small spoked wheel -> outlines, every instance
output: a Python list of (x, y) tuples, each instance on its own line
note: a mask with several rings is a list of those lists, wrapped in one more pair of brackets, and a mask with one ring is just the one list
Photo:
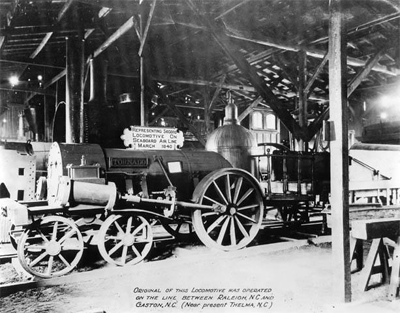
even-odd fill
[(196, 233), (201, 241), (209, 247), (224, 250), (235, 250), (240, 249), (248, 245), (255, 237), (260, 229), (263, 216), (263, 202), (262, 193), (256, 179), (244, 170), (232, 168), (225, 168), (213, 172), (206, 176), (197, 186), (194, 193), (194, 198), (200, 204), (214, 206), (214, 210), (197, 209), (193, 211), (192, 216), (193, 223)]
[(75, 268), (82, 256), (84, 247), (83, 239), (80, 232), (74, 223), (69, 219), (59, 216), (46, 216), (38, 223), (32, 224), (21, 236), (18, 242), (18, 257), (22, 266), (25, 270), (33, 275), (44, 278), (56, 277), (66, 274)]
[(151, 226), (147, 220), (143, 216), (121, 215), (111, 215), (105, 220), (100, 229), (98, 235), (98, 246), (100, 254), (108, 263), (120, 266), (136, 264), (141, 261), (147, 256), (151, 249), (153, 240), (153, 236)]

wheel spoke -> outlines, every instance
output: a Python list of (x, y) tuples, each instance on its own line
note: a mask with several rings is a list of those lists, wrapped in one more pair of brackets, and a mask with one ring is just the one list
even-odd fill
[(250, 236), (249, 235), (240, 221), (235, 215), (234, 217), (236, 222), (237, 222), (239, 229), (246, 238)]
[(58, 220), (57, 222), (56, 220), (53, 226), (52, 236), (51, 239), (52, 241), (56, 241), (57, 235)]
[(53, 266), (54, 256), (51, 255), (49, 258), (47, 270), (47, 275), (50, 275), (51, 273), (52, 268)]
[(254, 223), (257, 223), (255, 220), (239, 212), (237, 212), (237, 216), (238, 215)]
[(214, 212), (207, 212), (202, 214), (203, 217), (215, 215), (221, 214), (217, 212), (212, 211)]
[(134, 236), (147, 225), (143, 223), (135, 229), (132, 233), (133, 237)]
[(224, 206), (223, 204), (205, 195), (204, 194), (204, 199), (206, 199), (213, 203), (218, 205), (220, 206)]
[(49, 254), (46, 251), (44, 252), (29, 264), (32, 267), (36, 265), (38, 263), (45, 257)]
[(126, 263), (127, 254), (128, 250), (128, 246), (124, 246), (123, 248), (121, 260), (123, 265), (124, 264)]
[(106, 239), (109, 240), (122, 240), (123, 237), (121, 236), (117, 236), (107, 235)]
[(61, 244), (67, 239), (71, 237), (75, 232), (74, 228), (73, 230), (72, 228), (68, 233), (63, 236), (58, 242), (60, 244)]
[(29, 245), (27, 248), (28, 251), (41, 250), (47, 249), (45, 248), (47, 247), (40, 245)]
[(76, 244), (72, 244), (66, 245), (67, 244), (61, 245), (61, 250), (64, 251), (68, 251), (81, 250), (81, 246), (80, 248), (78, 241)]
[(236, 245), (236, 235), (235, 222), (234, 224), (235, 220), (232, 216), (231, 218), (230, 231), (231, 243), (232, 245)]
[(214, 180), (213, 182), (214, 188), (215, 188), (219, 196), (223, 201), (225, 204), (226, 206), (228, 203), (220, 188), (219, 187), (215, 182)]
[(242, 207), (237, 208), (237, 211), (241, 211), (253, 208), (259, 207), (259, 204), (256, 203), (254, 204)]
[(226, 186), (225, 185), (226, 189), (226, 193), (228, 202), (232, 202), (231, 189), (230, 181), (230, 177), (228, 173), (226, 176), (226, 184), (225, 182)]
[(45, 235), (38, 229), (37, 230), (38, 233), (47, 244), (49, 241)]
[(136, 245), (132, 245), (131, 247), (133, 251), (137, 257), (141, 257), (141, 253), (139, 252), (135, 246)]
[(248, 189), (241, 199), (238, 201), (237, 205), (239, 206), (244, 200), (248, 198), (248, 197), (254, 190), (254, 188), (249, 188), (251, 189)]
[(122, 228), (117, 221), (114, 221), (114, 223), (119, 232), (121, 232), (123, 235), (125, 233)]
[(214, 221), (207, 229), (207, 233), (209, 233), (216, 227), (228, 216), (225, 215), (223, 215), (221, 216)]
[(218, 244), (222, 244), (222, 242), (225, 236), (229, 222), (230, 219), (228, 217), (223, 224), (222, 226), (217, 240)]
[(126, 230), (125, 234), (127, 235), (130, 234), (131, 230), (132, 222), (133, 217), (131, 215), (128, 219), (127, 223)]
[(58, 256), (65, 265), (69, 268), (71, 267), (71, 265), (61, 254), (61, 252)]
[(112, 248), (108, 253), (109, 257), (110, 256), (114, 253), (121, 247), (123, 246), (123, 242), (122, 240)]
[(240, 192), (243, 181), (243, 177), (239, 177), (237, 180), (237, 184), (236, 185), (234, 194), (233, 203), (236, 203)]

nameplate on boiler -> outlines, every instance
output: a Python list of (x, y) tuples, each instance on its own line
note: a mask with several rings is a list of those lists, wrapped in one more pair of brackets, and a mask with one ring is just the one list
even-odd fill
[(127, 168), (125, 167), (132, 168), (147, 168), (148, 166), (148, 159), (146, 158), (121, 158), (109, 157), (109, 167), (112, 168)]

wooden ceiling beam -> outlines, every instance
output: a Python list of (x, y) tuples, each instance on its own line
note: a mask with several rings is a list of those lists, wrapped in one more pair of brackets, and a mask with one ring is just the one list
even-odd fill
[(154, 77), (150, 78), (157, 81), (172, 83), (181, 84), (185, 84), (203, 86), (216, 87), (217, 89), (220, 85), (222, 89), (239, 90), (251, 92), (256, 92), (255, 88), (251, 86), (235, 84), (230, 84), (224, 83), (220, 84), (220, 82), (211, 81), (203, 80), (196, 80), (180, 78), (168, 77), (170, 78)]
[(196, 5), (192, 0), (186, 0), (189, 6), (195, 14), (198, 20), (209, 29), (211, 34), (222, 49), (234, 62), (241, 71), (251, 83), (257, 91), (259, 95), (263, 97), (268, 103), (271, 108), (282, 122), (293, 135), (297, 139), (301, 139), (306, 138), (307, 134), (306, 129), (301, 128), (288, 111), (283, 108), (281, 102), (267, 86), (262, 78), (258, 75), (256, 71), (247, 61), (244, 56), (237, 52), (239, 49), (235, 46), (234, 46), (225, 32), (221, 30), (199, 11)]
[(55, 92), (51, 91), (48, 91), (44, 89), (38, 88), (23, 88), (16, 86), (12, 87), (12, 88), (7, 86), (1, 85), (0, 86), (0, 90), (13, 91), (17, 92), (21, 92), (28, 93), (33, 92), (37, 94), (53, 96), (55, 95)]
[[(53, 32), (47, 32), (46, 34), (39, 45), (35, 50), (30, 56), (31, 59), (34, 59), (43, 49), (50, 39), (53, 34)], [(71, 6), (74, 0), (67, 0), (66, 2), (58, 14), (57, 23), (59, 23), (66, 13)]]
[[(258, 44), (270, 47), (278, 48), (283, 50), (296, 52), (300, 51), (303, 47), (282, 42), (275, 40), (269, 39), (265, 39), (261, 40), (249, 38), (241, 35), (237, 35), (231, 34), (229, 37)], [(400, 74), (400, 70), (396, 69), (389, 69), (385, 66), (378, 64), (376, 64), (373, 68), (374, 71), (386, 74), (387, 75), (396, 76)], [(326, 53), (326, 52), (321, 50), (310, 48), (304, 48), (307, 55), (312, 57), (317, 58), (323, 59)], [(347, 64), (350, 66), (361, 67), (365, 67), (366, 61), (351, 57), (347, 57)]]
[(230, 8), (222, 13), (213, 20), (216, 20), (220, 19), (224, 17), (226, 17), (224, 16), (235, 10), (241, 6), (242, 6), (250, 1), (251, 0), (244, 0)]
[(20, 64), (34, 66), (50, 68), (59, 69), (64, 69), (64, 67), (54, 66), (55, 65), (42, 64), (31, 62), (26, 62), (14, 60), (0, 59), (0, 63), (3, 62), (5, 63)]
[(7, 13), (7, 26), (10, 27), (12, 26), (12, 21), (17, 14), (17, 12), (19, 8), (19, 0), (12, 0), (11, 3), (11, 8)]
[[(44, 84), (43, 89), (46, 89), (59, 80), (66, 75), (66, 69), (64, 69), (58, 74)], [(26, 98), (24, 102), (24, 104), (27, 104), (34, 96), (38, 94), (37, 92), (31, 92)]]
[(35, 50), (30, 56), (29, 58), (34, 59), (42, 50), (50, 39), (53, 34), (53, 32), (48, 32), (44, 37), (39, 45)]
[(5, 36), (0, 36), (0, 51), (1, 51), (6, 38)]
[[(150, 79), (157, 81), (168, 83), (193, 85), (214, 87), (218, 87), (219, 83), (214, 81), (200, 80), (192, 80), (184, 78), (177, 78), (172, 77), (168, 78), (156, 77), (152, 76)], [(235, 91), (242, 91), (254, 93), (258, 91), (252, 86), (246, 85), (232, 84), (222, 83), (221, 88), (230, 90)], [(315, 101), (320, 101), (325, 102), (329, 99), (325, 96), (313, 95), (309, 95), (309, 99)], [(297, 95), (293, 92), (290, 93), (286, 92), (274, 91), (279, 96), (284, 95), (288, 95), (289, 98)], [(264, 73), (262, 76), (267, 77)], [(272, 82), (271, 84), (273, 87), (274, 85)], [(276, 82), (277, 85), (280, 82)], [(253, 99), (251, 96), (249, 99)]]
[(60, 22), (72, 5), (74, 1), (75, 0), (67, 0), (64, 5), (61, 9), (58, 14), (57, 21), (58, 22)]
[(349, 97), (366, 77), (368, 76), (372, 69), (379, 61), (383, 56), (385, 54), (386, 48), (382, 48), (381, 50), (372, 57), (367, 62), (365, 67), (355, 76), (349, 84), (347, 88), (347, 97)]
[[(273, 58), (274, 60), (280, 68), (284, 75), (286, 79), (287, 79), (292, 83), (296, 90), (300, 89), (299, 88), (299, 85), (297, 77), (287, 70), (285, 65), (280, 58), (279, 55), (275, 55)], [(272, 70), (270, 71), (276, 72), (276, 70)]]
[(216, 100), (220, 93), (222, 88), (222, 84), (223, 84), (226, 78), (226, 75), (222, 75), (219, 82), (219, 87), (218, 85), (209, 104), (207, 109), (208, 109), (209, 112), (211, 112), (214, 106)]
[(153, 0), (151, 4), (149, 15), (146, 22), (146, 25), (141, 37), (141, 42), (140, 47), (138, 53), (139, 56), (142, 56), (143, 51), (144, 47), (147, 42), (147, 40), (149, 32), (151, 22), (153, 18), (156, 6), (156, 0)]
[(238, 117), (238, 121), (240, 122), (248, 116), (254, 109), (255, 108), (263, 101), (263, 99), (260, 95), (256, 100), (251, 103)]
[(315, 81), (319, 75), (322, 71), (324, 67), (328, 60), (329, 54), (327, 51), (326, 53), (312, 76), (308, 81), (305, 87), (304, 92), (307, 96), (307, 98), (308, 98), (311, 92), (311, 89)]
[(388, 4), (394, 9), (398, 12), (400, 13), (400, 3), (396, 0), (395, 1), (395, 2), (388, 0), (381, 0), (384, 2)]
[(132, 15), (117, 31), (116, 31), (102, 44), (94, 51), (93, 56), (95, 58), (99, 55), (105, 50), (118, 39), (128, 31), (134, 26), (134, 19)]

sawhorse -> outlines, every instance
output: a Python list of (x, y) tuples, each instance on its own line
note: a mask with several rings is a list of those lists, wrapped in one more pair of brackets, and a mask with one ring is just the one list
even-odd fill
[[(357, 265), (357, 269), (361, 269), (363, 265), (363, 255), (362, 240), (373, 240), (364, 266), (361, 273), (364, 288), (364, 292), (369, 289), (369, 283), (372, 275), (377, 274), (381, 274), (381, 284), (389, 284), (389, 291), (388, 296), (391, 301), (397, 298), (400, 285), (400, 218), (380, 218), (382, 219), (358, 220), (352, 222), (352, 230), (351, 235), (353, 240), (351, 246), (351, 259), (356, 259)], [(388, 246), (394, 247), (391, 269), (389, 265), (390, 254), (389, 256)], [(375, 263), (378, 256), (380, 260), (380, 265), (376, 266)], [(396, 241), (389, 239), (390, 238), (396, 238)]]

